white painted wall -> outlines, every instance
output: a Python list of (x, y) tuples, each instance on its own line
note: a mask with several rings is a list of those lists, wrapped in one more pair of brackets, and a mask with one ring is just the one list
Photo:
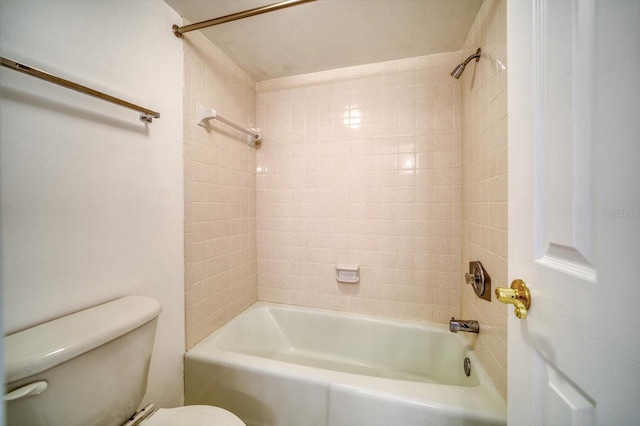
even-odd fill
[(182, 404), (182, 358), (184, 351), (183, 185), (182, 168), (182, 42), (172, 35), (170, 25), (181, 22), (180, 17), (162, 1), (131, 1), (0, 0), (0, 38), (1, 54), (161, 112), (161, 117), (148, 126), (139, 121), (137, 113), (4, 68), (0, 75), (2, 90), (0, 117), (0, 273), (5, 335), (86, 307), (129, 294), (149, 295), (162, 301), (162, 308), (146, 399), (162, 407)]

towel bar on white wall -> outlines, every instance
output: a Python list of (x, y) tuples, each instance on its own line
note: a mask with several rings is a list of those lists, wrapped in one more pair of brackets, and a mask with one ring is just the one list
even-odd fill
[(0, 57), (1, 65), (19, 72), (41, 79), (84, 94), (140, 112), (140, 120), (147, 123), (151, 123), (153, 118), (160, 118), (160, 113), (140, 106), (104, 93), (79, 84), (62, 78), (49, 73), (18, 62), (8, 59), (4, 57)]

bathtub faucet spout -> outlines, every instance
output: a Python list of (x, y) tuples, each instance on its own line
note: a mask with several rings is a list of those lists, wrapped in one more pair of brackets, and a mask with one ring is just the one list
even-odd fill
[(478, 321), (472, 320), (456, 320), (453, 316), (450, 321), (449, 328), (451, 332), (457, 333), (458, 331), (462, 331), (475, 333), (479, 333), (479, 325)]

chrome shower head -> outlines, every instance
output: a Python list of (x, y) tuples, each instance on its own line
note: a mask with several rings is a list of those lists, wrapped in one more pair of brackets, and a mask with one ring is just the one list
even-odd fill
[(465, 69), (465, 64), (461, 63), (452, 71), (450, 75), (455, 78), (458, 79), (459, 79)]
[(474, 54), (470, 56), (462, 63), (456, 66), (456, 68), (452, 71), (450, 75), (458, 80), (462, 74), (463, 73), (468, 62), (475, 58), (477, 63), (479, 61), (481, 54), (481, 48), (478, 48), (475, 54)]

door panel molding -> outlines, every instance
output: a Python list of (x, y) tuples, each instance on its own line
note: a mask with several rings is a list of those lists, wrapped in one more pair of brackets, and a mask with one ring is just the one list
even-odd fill
[[(588, 277), (589, 281), (595, 282), (595, 259), (594, 218), (596, 211), (594, 186), (593, 138), (591, 124), (593, 117), (593, 72), (595, 61), (593, 31), (595, 11), (595, 2), (591, 0), (558, 1), (534, 0), (534, 6), (534, 116), (534, 127), (535, 177), (534, 181), (535, 207), (535, 255), (537, 259), (555, 269), (573, 276)], [(553, 40), (547, 34), (553, 34)]]

